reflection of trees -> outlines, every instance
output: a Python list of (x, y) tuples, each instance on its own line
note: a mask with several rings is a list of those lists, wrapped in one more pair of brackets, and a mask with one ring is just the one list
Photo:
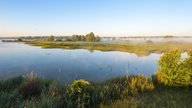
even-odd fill
[(148, 56), (152, 53), (147, 51), (146, 51), (144, 52), (134, 52), (137, 56), (138, 57)]
[(91, 53), (95, 52), (93, 51), (95, 50), (89, 49), (87, 50)]

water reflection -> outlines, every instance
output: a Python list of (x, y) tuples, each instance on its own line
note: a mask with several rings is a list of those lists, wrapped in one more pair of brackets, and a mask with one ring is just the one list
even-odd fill
[(156, 71), (156, 67), (157, 61), (161, 55), (153, 53), (148, 56), (139, 57), (135, 54), (131, 53), (114, 51), (107, 52), (97, 51), (90, 51), (82, 49), (71, 50), (61, 49), (43, 49), (39, 47), (35, 47), (31, 46), (21, 43), (0, 43), (0, 78), (3, 79), (29, 73), (33, 71), (39, 76), (46, 78), (52, 79), (56, 79), (64, 81), (70, 81), (76, 79), (80, 79), (95, 80), (100, 81), (112, 77), (120, 75), (125, 75), (128, 69), (129, 74), (143, 74), (147, 76), (151, 76)]

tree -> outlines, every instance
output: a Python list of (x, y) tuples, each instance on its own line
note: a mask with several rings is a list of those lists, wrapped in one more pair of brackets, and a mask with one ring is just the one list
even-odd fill
[(72, 41), (71, 38), (67, 37), (66, 39), (65, 37), (65, 41)]
[(47, 40), (50, 41), (54, 41), (54, 36), (52, 34), (50, 37), (49, 36)]
[(77, 35), (73, 35), (71, 38), (72, 41), (78, 41), (78, 36)]
[(90, 42), (94, 42), (95, 40), (95, 36), (93, 32), (92, 32), (86, 35), (86, 41)]
[(91, 32), (85, 36), (81, 35), (74, 35), (70, 37), (67, 39), (65, 40), (68, 41), (85, 41), (92, 42), (96, 42), (100, 41), (100, 37), (98, 35), (96, 38), (93, 32)]
[(98, 42), (100, 41), (100, 37), (98, 36), (96, 36), (95, 41)]
[(24, 41), (20, 38), (16, 40), (20, 42), (22, 41)]
[(85, 41), (86, 39), (86, 37), (84, 36), (80, 36), (80, 40), (82, 41)]
[(62, 38), (60, 37), (55, 40), (57, 41), (62, 41)]
[(169, 51), (163, 54), (163, 56), (161, 56), (159, 61), (158, 62), (159, 67), (158, 68), (156, 75), (157, 81), (165, 85), (172, 86), (181, 86), (179, 87), (191, 86), (192, 84), (192, 54), (190, 51), (188, 54), (188, 58), (181, 58), (181, 52), (177, 50), (173, 51)]

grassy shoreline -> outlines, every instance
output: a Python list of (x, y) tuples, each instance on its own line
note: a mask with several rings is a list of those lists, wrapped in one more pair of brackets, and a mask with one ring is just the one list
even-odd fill
[(152, 53), (162, 53), (166, 51), (173, 50), (178, 50), (182, 52), (188, 51), (192, 49), (192, 43), (187, 43), (169, 42), (160, 42), (156, 43), (138, 42), (62, 42), (40, 41), (29, 41), (31, 42), (26, 42), (24, 43), (29, 44), (35, 46), (40, 46), (43, 48), (55, 48), (72, 49), (83, 49), (92, 50), (109, 51), (117, 51), (134, 53), (138, 55), (148, 55)]
[[(192, 93), (192, 88), (183, 88), (164, 86), (157, 83), (153, 79), (153, 82), (151, 79), (141, 75), (135, 75), (137, 76), (122, 77), (118, 77), (104, 81), (99, 83), (97, 82), (88, 82), (84, 80), (77, 80), (72, 83), (67, 84), (56, 81), (39, 78), (35, 78), (31, 76), (27, 78), (21, 77), (17, 77), (2, 81), (0, 81), (0, 107), (12, 107), (16, 108), (20, 107), (33, 108), (43, 107), (50, 108), (62, 108), (64, 107), (69, 108), (73, 107), (74, 108), (84, 108), (82, 107), (89, 108), (89, 107), (96, 108), (118, 108), (116, 107), (125, 108), (129, 107), (134, 108), (144, 108), (148, 107), (153, 108), (179, 108), (184, 107), (182, 108), (192, 107), (191, 99)], [(144, 89), (140, 88), (144, 86)]]

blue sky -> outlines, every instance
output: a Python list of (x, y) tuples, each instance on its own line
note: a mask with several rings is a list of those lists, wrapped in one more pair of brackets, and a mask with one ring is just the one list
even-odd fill
[(192, 36), (192, 0), (0, 0), (0, 36), (34, 36), (38, 35), (42, 36), (47, 35), (61, 35), (84, 34), (92, 32), (98, 35), (103, 36), (163, 36), (167, 35), (184, 36)]

